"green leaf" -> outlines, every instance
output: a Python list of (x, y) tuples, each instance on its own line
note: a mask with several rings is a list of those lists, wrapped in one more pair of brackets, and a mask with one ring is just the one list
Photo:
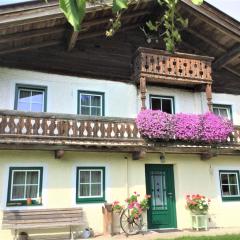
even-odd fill
[(200, 5), (203, 3), (203, 0), (192, 0), (192, 3), (199, 6)]
[(127, 2), (127, 0), (113, 0), (112, 12), (115, 13), (116, 13), (121, 10), (124, 9), (126, 9), (128, 7)]
[(149, 22), (146, 22), (146, 26), (148, 27), (150, 31), (158, 31), (158, 26), (154, 24), (153, 24), (151, 20), (147, 21)]
[(82, 21), (83, 21), (85, 15), (86, 7), (86, 0), (59, 0), (60, 9), (61, 9), (68, 21), (72, 26), (74, 29), (74, 31), (80, 31)]

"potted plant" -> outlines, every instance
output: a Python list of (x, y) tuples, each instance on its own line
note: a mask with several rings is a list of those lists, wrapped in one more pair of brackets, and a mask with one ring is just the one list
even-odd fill
[(198, 194), (194, 195), (187, 195), (186, 198), (187, 203), (187, 207), (191, 212), (192, 214), (199, 215), (206, 215), (208, 212), (210, 201), (210, 199), (207, 199), (205, 196)]

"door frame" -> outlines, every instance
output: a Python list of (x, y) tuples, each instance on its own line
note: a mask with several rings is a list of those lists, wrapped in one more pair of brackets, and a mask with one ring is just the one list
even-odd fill
[[(172, 172), (172, 181), (173, 193), (173, 198), (174, 202), (172, 212), (173, 210), (173, 217), (174, 221), (173, 224), (174, 226), (170, 228), (157, 228), (160, 229), (177, 229), (177, 220), (176, 203), (176, 197), (175, 184), (174, 169), (174, 165), (172, 164), (145, 164), (145, 179), (146, 189), (146, 193), (149, 194), (148, 189), (149, 185), (147, 174), (149, 170), (148, 168), (151, 166), (161, 167), (162, 166), (166, 167), (170, 167), (170, 168)], [(151, 228), (149, 224), (150, 224), (149, 218), (150, 218), (149, 210), (147, 210), (147, 225), (148, 229), (153, 229), (155, 228)]]

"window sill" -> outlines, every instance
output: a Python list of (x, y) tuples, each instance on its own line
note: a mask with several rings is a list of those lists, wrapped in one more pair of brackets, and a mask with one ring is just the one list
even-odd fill
[(222, 197), (222, 201), (225, 202), (238, 201), (240, 201), (240, 196), (236, 196), (238, 197)]
[(76, 202), (76, 204), (83, 204), (98, 203), (105, 203), (106, 202), (105, 199), (77, 199)]
[(9, 207), (17, 207), (26, 206), (30, 207), (37, 206), (41, 206), (44, 204), (40, 203), (35, 203), (29, 204), (18, 202), (14, 202), (16, 203), (7, 203), (6, 206)]

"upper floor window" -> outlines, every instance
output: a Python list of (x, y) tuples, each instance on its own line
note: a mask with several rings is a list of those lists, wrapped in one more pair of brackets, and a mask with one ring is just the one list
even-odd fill
[(153, 110), (160, 110), (167, 113), (173, 114), (175, 112), (174, 109), (174, 97), (160, 96), (154, 95), (150, 95), (150, 108)]
[(220, 178), (220, 183), (222, 199), (227, 201), (230, 200), (240, 200), (240, 196), (239, 189), (240, 191), (239, 184), (239, 171), (221, 171), (219, 172)]
[(25, 111), (36, 112), (42, 112), (46, 111), (47, 87), (38, 86), (22, 85), (17, 84), (16, 87), (15, 106), (15, 110)]
[(104, 116), (104, 93), (98, 92), (82, 91), (78, 91), (78, 112), (80, 115), (97, 116)]
[(30, 199), (31, 203), (29, 204), (40, 204), (41, 202), (40, 198), (42, 197), (42, 180), (43, 168), (41, 167), (11, 167), (9, 173), (8, 195), (7, 204), (9, 206), (14, 205), (12, 206), (19, 205), (28, 205), (27, 200)]
[(105, 168), (103, 167), (78, 167), (77, 170), (77, 185), (76, 198), (77, 202), (103, 202), (105, 199)]
[(228, 118), (230, 120), (232, 120), (232, 110), (231, 105), (225, 105), (217, 104), (213, 104), (213, 111), (215, 115), (216, 113), (216, 115)]

